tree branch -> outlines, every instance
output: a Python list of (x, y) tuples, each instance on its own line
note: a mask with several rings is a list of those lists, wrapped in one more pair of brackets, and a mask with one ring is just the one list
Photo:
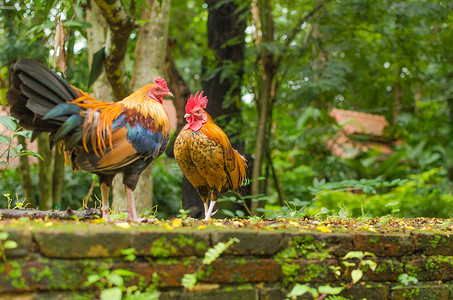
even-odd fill
[(29, 217), (31, 219), (38, 219), (45, 218), (66, 220), (73, 219), (93, 219), (101, 217), (101, 210), (93, 208), (81, 211), (74, 211), (69, 208), (64, 211), (52, 210), (43, 211), (39, 210), (27, 209), (0, 209), (0, 217), (3, 219), (13, 219), (25, 217)]
[(120, 100), (128, 96), (131, 92), (125, 70), (124, 61), (130, 34), (135, 26), (134, 21), (127, 12), (121, 0), (95, 0), (96, 3), (105, 19), (109, 25), (109, 32), (106, 43), (105, 64), (107, 76), (112, 87), (115, 97)]
[(286, 38), (285, 46), (288, 47), (295, 38), (297, 35), (301, 30), (301, 26), (310, 18), (324, 6), (327, 2), (332, 1), (330, 0), (324, 0), (317, 4), (313, 9), (308, 12), (306, 16), (299, 20), (298, 24), (296, 25), (290, 34), (289, 34), (287, 40)]

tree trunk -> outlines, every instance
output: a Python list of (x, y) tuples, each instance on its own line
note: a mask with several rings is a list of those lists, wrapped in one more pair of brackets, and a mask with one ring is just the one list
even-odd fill
[(107, 35), (105, 45), (105, 61), (106, 73), (112, 88), (115, 96), (115, 100), (121, 100), (130, 94), (131, 90), (125, 70), (125, 66), (124, 62), (130, 34), (134, 28), (134, 21), (128, 13), (121, 0), (94, 0), (100, 11), (100, 15), (104, 17), (108, 24)]
[[(91, 0), (89, 6), (86, 11), (86, 21), (91, 24), (91, 27), (87, 28), (87, 36), (88, 50), (89, 64), (90, 70), (92, 67), (92, 61), (93, 55), (103, 47), (104, 47), (106, 43), (107, 27), (107, 23), (101, 13), (97, 5)], [(93, 90), (94, 98), (98, 100), (109, 102), (113, 102), (115, 99), (112, 88), (108, 80), (105, 70), (103, 71), (96, 81), (93, 84)]]
[(52, 151), (50, 150), (49, 137), (48, 133), (41, 133), (38, 138), (38, 152), (43, 158), (43, 160), (40, 160), (38, 165), (39, 169), (39, 207), (43, 210), (47, 210), (52, 209), (53, 202), (52, 195), (53, 190), (52, 187)]
[[(28, 156), (19, 156), (19, 164), (18, 169), (20, 176), (25, 199), (25, 204), (30, 204), (26, 207), (32, 208), (36, 208), (36, 201), (30, 173), (30, 166)], [(18, 136), (18, 143), (22, 145), (23, 149), (26, 149), (27, 146), (26, 141), (24, 136)]]
[[(240, 88), (243, 76), (246, 20), (241, 18), (237, 3), (233, 1), (213, 0), (205, 0), (209, 8), (209, 12), (207, 24), (207, 37), (208, 49), (215, 55), (204, 55), (202, 63), (202, 78), (209, 78), (202, 81), (202, 85), (204, 93), (209, 99), (209, 104), (207, 107), (207, 111), (215, 121), (225, 132), (230, 139), (234, 148), (242, 154), (244, 154), (244, 142), (239, 140), (238, 137), (243, 127), (243, 123), (240, 109), (241, 97), (241, 92)], [(183, 191), (190, 192), (189, 194), (183, 192), (183, 206), (188, 207), (199, 206), (201, 213), (202, 209), (202, 202), (195, 190), (187, 180), (183, 180)], [(215, 76), (209, 76), (217, 68), (226, 68), (233, 68), (232, 75), (225, 78), (222, 75), (222, 71), (217, 72)], [(224, 203), (223, 206), (233, 212), (241, 207), (231, 207), (231, 203)], [(217, 118), (221, 116), (225, 117), (220, 120)], [(188, 194), (191, 198), (187, 199)], [(234, 40), (234, 43), (228, 43)]]
[(52, 183), (53, 181), (52, 187), (53, 205), (55, 209), (62, 209), (62, 197), (63, 185), (64, 173), (65, 155), (63, 149), (56, 145), (54, 153), (54, 161), (53, 176)]
[[(92, 67), (92, 59), (95, 53), (105, 46), (107, 30), (107, 23), (101, 13), (97, 5), (91, 0), (87, 9), (86, 10), (86, 21), (91, 24), (91, 28), (87, 28), (87, 37), (89, 64), (90, 70)], [(112, 88), (107, 77), (105, 69), (93, 84), (93, 93), (95, 99), (108, 102), (113, 102), (115, 98), (113, 92)], [(117, 194), (121, 195), (122, 194), (124, 199), (124, 190), (121, 188), (119, 193), (112, 189), (113, 198)], [(113, 204), (111, 208), (114, 208)]]
[[(167, 145), (166, 154), (170, 157), (174, 157), (173, 149), (176, 138), (180, 131), (186, 123), (184, 118), (186, 101), (190, 96), (191, 92), (187, 84), (182, 77), (177, 68), (172, 55), (172, 51), (175, 45), (175, 41), (169, 38), (167, 42), (166, 57), (164, 69), (164, 73), (167, 80), (168, 85), (174, 96), (173, 98), (173, 102), (176, 109), (177, 121), (177, 126), (176, 130), (172, 136), (168, 146)], [(182, 190), (182, 208), (185, 210), (190, 210), (189, 215), (194, 218), (199, 218), (203, 217), (203, 208), (197, 192), (190, 182), (183, 175)]]
[[(271, 113), (271, 107), (273, 96), (273, 92), (275, 92), (274, 79), (277, 68), (275, 64), (275, 59), (274, 54), (261, 45), (265, 43), (274, 42), (274, 24), (269, 0), (254, 0), (252, 3), (252, 17), (255, 27), (262, 32), (255, 35), (255, 44), (261, 49), (258, 66), (258, 96), (256, 94), (259, 120), (258, 119), (257, 138), (255, 149), (255, 158), (252, 173), (252, 179), (255, 179), (251, 185), (251, 195), (257, 195), (262, 193), (262, 188), (261, 181), (256, 178), (261, 178), (263, 161), (267, 150), (268, 144), (266, 140), (268, 133), (268, 124)], [(254, 201), (252, 204), (252, 213), (257, 214), (256, 209), (265, 205), (263, 201)]]
[[(141, 25), (138, 36), (138, 39), (135, 51), (135, 59), (134, 72), (132, 81), (133, 89), (136, 90), (149, 83), (154, 82), (156, 77), (163, 77), (168, 33), (170, 0), (163, 0), (160, 6), (158, 1), (153, 0), (149, 0), (145, 2), (150, 9), (144, 8), (142, 11), (141, 20), (151, 20)], [(140, 216), (144, 209), (151, 209), (153, 205), (153, 191), (152, 168), (150, 164), (141, 175), (134, 193), (134, 197), (137, 212)], [(124, 197), (118, 198), (115, 197), (114, 204), (121, 208), (127, 206)], [(118, 174), (114, 180), (115, 191), (119, 190), (119, 186), (122, 175)]]

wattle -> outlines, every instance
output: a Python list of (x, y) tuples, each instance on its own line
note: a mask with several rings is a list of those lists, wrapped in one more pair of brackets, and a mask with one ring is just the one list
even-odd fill
[(186, 126), (186, 130), (190, 128), (191, 130), (196, 131), (200, 130), (203, 123), (199, 120), (195, 120), (197, 119), (194, 120), (188, 124)]

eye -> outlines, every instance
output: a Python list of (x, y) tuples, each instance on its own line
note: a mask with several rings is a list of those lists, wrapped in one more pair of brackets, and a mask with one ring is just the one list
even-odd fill
[(154, 91), (157, 92), (161, 92), (161, 89), (159, 88), (155, 88)]
[(198, 109), (196, 113), (199, 114), (202, 112), (200, 109), (199, 110)]

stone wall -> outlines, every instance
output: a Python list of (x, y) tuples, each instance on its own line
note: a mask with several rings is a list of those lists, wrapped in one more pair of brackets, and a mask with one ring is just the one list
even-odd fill
[[(126, 281), (124, 286), (157, 284), (161, 299), (284, 299), (295, 283), (306, 284), (315, 288), (326, 285), (346, 287), (340, 295), (348, 299), (453, 299), (453, 237), (441, 232), (414, 231), (405, 233), (377, 233), (365, 231), (324, 233), (306, 230), (260, 230), (201, 227), (170, 229), (150, 225), (122, 228), (114, 225), (94, 224), (31, 224), (23, 222), (15, 225), (0, 225), (0, 232), (9, 232), (8, 240), (17, 241), (17, 248), (6, 250), (7, 263), (0, 262), (0, 299), (96, 299), (100, 292), (96, 285), (84, 285), (91, 274), (104, 275), (116, 269), (128, 270), (140, 274), (141, 280), (137, 277)], [(225, 242), (234, 237), (239, 239), (209, 266), (200, 267), (205, 251), (219, 242)], [(358, 259), (345, 260), (343, 256), (352, 251), (365, 251), (375, 254), (366, 258), (378, 264), (375, 269), (366, 264), (359, 265)], [(192, 291), (185, 290), (181, 285), (182, 276), (199, 271), (198, 282)], [(351, 281), (351, 272), (354, 268), (363, 271), (363, 277), (353, 285)], [(404, 273), (419, 282), (406, 285), (398, 277)], [(131, 248), (136, 257), (127, 258), (122, 250)], [(356, 264), (346, 268), (345, 261)], [(306, 294), (303, 298), (312, 299)]]

